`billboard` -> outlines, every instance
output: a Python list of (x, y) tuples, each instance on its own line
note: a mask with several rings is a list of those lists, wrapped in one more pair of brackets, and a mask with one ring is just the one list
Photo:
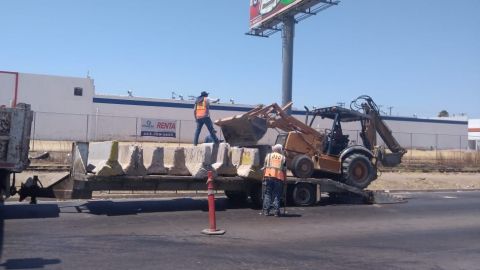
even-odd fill
[(141, 118), (141, 136), (165, 137), (169, 137), (176, 138), (176, 120), (150, 119)]
[(272, 20), (290, 10), (294, 7), (307, 0), (250, 0), (250, 29), (258, 28), (263, 25), (272, 21)]

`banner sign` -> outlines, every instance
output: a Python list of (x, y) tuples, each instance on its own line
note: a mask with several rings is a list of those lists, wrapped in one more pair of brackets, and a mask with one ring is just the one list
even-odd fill
[(141, 136), (167, 137), (170, 137), (175, 138), (176, 136), (176, 120), (149, 119), (143, 119), (142, 117), (141, 122)]
[(263, 24), (273, 19), (283, 13), (284, 13), (305, 0), (250, 0), (250, 28), (252, 29), (260, 27)]

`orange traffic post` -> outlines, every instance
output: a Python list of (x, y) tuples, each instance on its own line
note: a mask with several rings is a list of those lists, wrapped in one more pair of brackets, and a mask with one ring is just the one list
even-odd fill
[(208, 171), (208, 178), (207, 183), (208, 195), (209, 217), (209, 225), (210, 225), (209, 229), (206, 229), (202, 230), (203, 235), (204, 234), (211, 235), (221, 235), (225, 234), (225, 230), (220, 230), (216, 228), (215, 204), (214, 189), (214, 184), (213, 175), (212, 171)]

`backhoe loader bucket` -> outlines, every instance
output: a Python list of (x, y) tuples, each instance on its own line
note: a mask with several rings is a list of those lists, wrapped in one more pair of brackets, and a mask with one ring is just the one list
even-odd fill
[(245, 115), (240, 115), (229, 118), (218, 120), (214, 123), (221, 127), (225, 140), (232, 146), (249, 146), (254, 145), (264, 136), (268, 129), (267, 120), (263, 118), (255, 117), (248, 117)]

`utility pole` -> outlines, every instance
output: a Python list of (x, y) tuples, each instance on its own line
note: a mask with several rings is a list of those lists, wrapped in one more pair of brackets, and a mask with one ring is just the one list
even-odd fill
[[(292, 88), (293, 66), (293, 50), (294, 40), (295, 20), (293, 16), (287, 16), (284, 20), (284, 26), (282, 32), (282, 56), (283, 60), (282, 81), (282, 107), (292, 101)], [(288, 109), (287, 114), (291, 115), (291, 109)]]
[(389, 114), (391, 117), (392, 113), (393, 106), (386, 107), (389, 109)]

